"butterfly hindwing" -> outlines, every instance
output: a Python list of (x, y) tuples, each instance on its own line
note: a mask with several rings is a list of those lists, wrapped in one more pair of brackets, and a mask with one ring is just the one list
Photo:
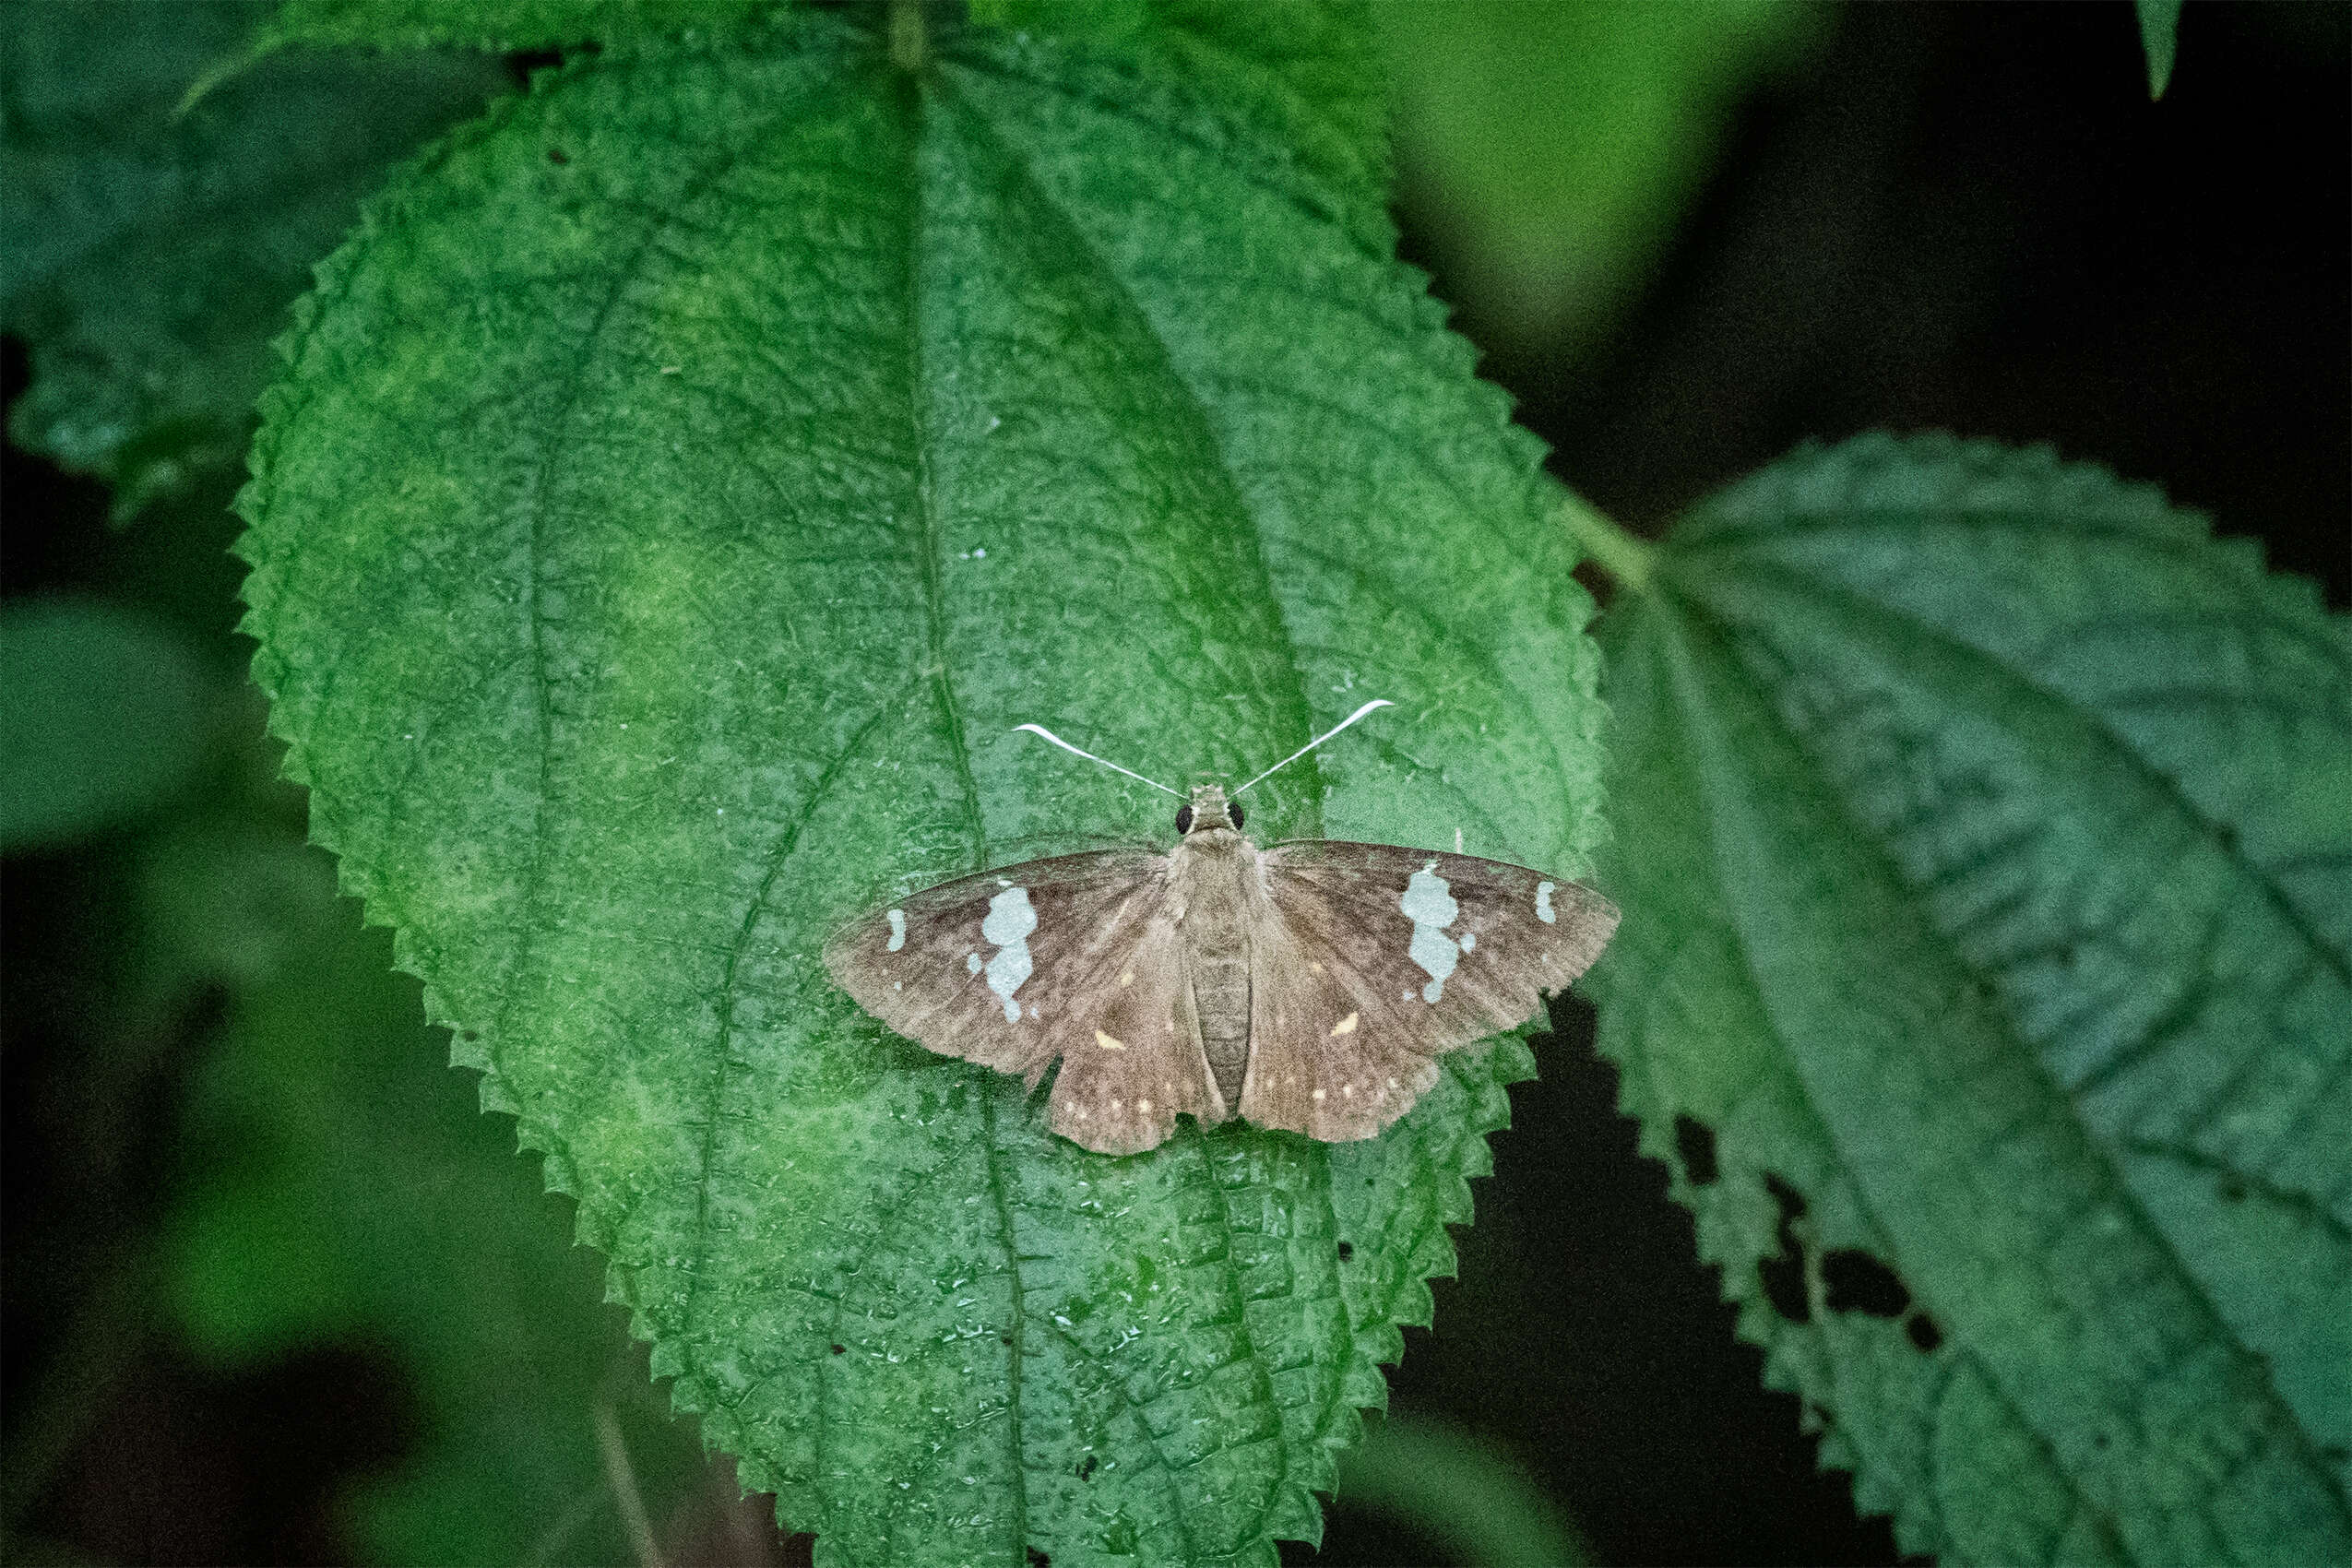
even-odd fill
[(928, 888), (839, 931), (825, 948), (825, 962), (845, 991), (891, 1028), (933, 1051), (1020, 1075), (1034, 1088), (1058, 1056), (1064, 1062), (1051, 1101), (1053, 1130), (1099, 1152), (1130, 1153), (1164, 1140), (1180, 1111), (1216, 1121), (1226, 1113), (1206, 1070), (1183, 998), (1181, 946), (1166, 912), (1169, 861), (1144, 851), (1112, 850), (1051, 858), (994, 870)]
[(1505, 862), (1396, 847), (1316, 840), (1277, 846), (1260, 857), (1268, 906), (1253, 935), (1252, 1051), (1239, 1111), (1248, 1120), (1335, 1142), (1372, 1136), (1403, 1113), (1436, 1078), (1436, 1055), (1524, 1022), (1539, 1009), (1542, 992), (1562, 990), (1596, 958), (1618, 922), (1615, 906), (1587, 888)]

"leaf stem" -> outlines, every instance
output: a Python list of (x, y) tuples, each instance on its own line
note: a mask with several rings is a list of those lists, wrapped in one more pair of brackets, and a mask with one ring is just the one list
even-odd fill
[(1557, 486), (1559, 517), (1570, 533), (1574, 536), (1590, 559), (1625, 588), (1637, 591), (1646, 590), (1653, 571), (1655, 548), (1639, 539), (1564, 486)]

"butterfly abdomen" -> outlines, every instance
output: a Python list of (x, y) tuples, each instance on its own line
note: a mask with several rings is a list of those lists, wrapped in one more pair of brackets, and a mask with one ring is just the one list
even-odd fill
[(1252, 1003), (1248, 903), (1256, 881), (1256, 850), (1229, 828), (1193, 834), (1181, 847), (1186, 970), (1205, 1057), (1227, 1105), (1237, 1104), (1250, 1051)]

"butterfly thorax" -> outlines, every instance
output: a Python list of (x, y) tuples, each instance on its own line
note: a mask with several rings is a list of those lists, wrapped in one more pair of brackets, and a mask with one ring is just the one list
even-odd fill
[(1171, 894), (1184, 948), (1186, 969), (1205, 1055), (1227, 1107), (1237, 1106), (1249, 1057), (1252, 993), (1250, 937), (1257, 903), (1264, 901), (1256, 848), (1231, 825), (1231, 813), (1221, 785), (1205, 785), (1194, 788), (1185, 835), (1171, 852)]

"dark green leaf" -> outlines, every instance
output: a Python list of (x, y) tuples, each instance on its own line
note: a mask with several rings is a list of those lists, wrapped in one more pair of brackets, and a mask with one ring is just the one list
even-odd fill
[(2176, 58), (2178, 26), (2184, 0), (2134, 0), (2146, 64), (2151, 99), (2161, 99), (2167, 89)]
[(350, 61), (290, 55), (235, 77), (178, 118), (173, 110), (200, 73), (236, 53), (266, 6), (195, 0), (166, 5), (49, 0), (0, 10), (0, 101), (6, 101), (6, 153), (0, 153), (0, 327), (29, 340), (34, 378), (10, 419), (18, 443), (115, 484), (117, 519), (243, 454), (285, 310), (353, 221), (358, 201), (399, 157), (480, 106), (506, 79), (496, 61), (414, 56)]
[(1049, 1137), (1017, 1084), (892, 1039), (829, 984), (816, 951), (836, 921), (928, 879), (1106, 835), (1163, 839), (1161, 801), (1010, 731), (1039, 719), (1138, 768), (1176, 777), (1262, 766), (1374, 694), (1403, 706), (1261, 787), (1253, 828), (1450, 844), (1574, 872), (1598, 808), (1588, 608), (1520, 436), (1360, 196), (1264, 129), (1282, 120), (1252, 71), (1198, 74), (980, 31), (942, 43), (919, 78), (897, 75), (859, 17), (810, 16), (763, 50), (681, 47), (583, 60), (468, 133), (378, 205), (303, 309), (245, 501), (257, 669), (327, 842), (459, 1041), (579, 1213), (682, 1404), (839, 1561), (1272, 1560), (1274, 1538), (1316, 1533), (1313, 1501), (1442, 1269), (1525, 1046), (1464, 1051), (1417, 1111), (1380, 1141), (1335, 1148), (1236, 1126), (1113, 1160)]
[(1984, 445), (1874, 438), (1798, 456), (1698, 509), (1659, 549), (1651, 589), (1611, 614), (1610, 696), (1621, 731), (1611, 887), (1626, 911), (1616, 946), (1597, 971), (1604, 1037), (1653, 1154), (1673, 1154), (1678, 1123), (1712, 1129), (1714, 1156), (1676, 1181), (1776, 1386), (1798, 1391), (1830, 1421), (1823, 1458), (1856, 1470), (1860, 1505), (1894, 1514), (1904, 1548), (1963, 1562), (2324, 1562), (2352, 1554), (2352, 646), (2303, 585), (2265, 576), (2254, 554), (2103, 471)]
[(216, 703), (208, 683), (185, 649), (165, 631), (138, 618), (94, 604), (57, 601), (18, 603), (0, 612), (0, 846), (11, 851), (70, 840), (151, 810), (184, 781), (201, 758)]

